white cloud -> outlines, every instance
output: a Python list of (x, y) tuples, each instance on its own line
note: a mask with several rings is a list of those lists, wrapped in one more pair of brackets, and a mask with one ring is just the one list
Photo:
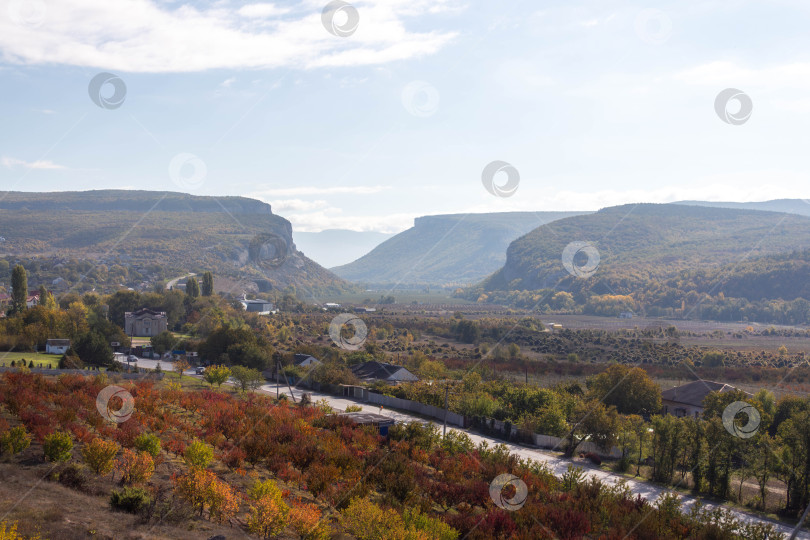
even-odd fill
[(381, 186), (339, 186), (327, 187), (305, 186), (290, 188), (275, 188), (262, 190), (254, 193), (251, 196), (264, 199), (276, 196), (300, 196), (313, 195), (336, 194), (347, 194), (358, 195), (375, 194), (390, 188), (387, 186)]
[(724, 88), (730, 85), (742, 89), (747, 86), (775, 88), (782, 90), (789, 88), (798, 88), (805, 89), (810, 88), (810, 63), (797, 62), (758, 68), (743, 67), (733, 62), (723, 61), (716, 61), (697, 66), (680, 72), (675, 75), (674, 79), (692, 85), (704, 85)]
[(280, 200), (273, 200), (269, 201), (274, 212), (282, 214), (287, 211), (299, 212), (304, 211), (309, 211), (327, 208), (329, 204), (323, 200), (307, 201), (300, 199), (282, 199)]
[(7, 168), (23, 167), (23, 168), (39, 170), (55, 170), (66, 169), (67, 167), (52, 162), (47, 160), (39, 160), (32, 162), (28, 162), (19, 159), (7, 157), (0, 158), (0, 163)]
[[(435, 7), (455, 4), (452, 0), (442, 0), (438, 2), (395, 0), (370, 0), (358, 6), (360, 21), (357, 31), (348, 38), (335, 37), (326, 30), (321, 21), (322, 2), (308, 1), (283, 12), (283, 17), (266, 19), (271, 16), (282, 15), (283, 9), (264, 3), (253, 4), (236, 9), (225, 3), (214, 3), (212, 7), (202, 8), (186, 3), (176, 7), (154, 0), (71, 0), (71, 2), (48, 2), (40, 24), (33, 27), (14, 23), (11, 17), (0, 16), (0, 53), (7, 62), (22, 64), (63, 64), (132, 72), (189, 72), (213, 69), (239, 69), (288, 67), (305, 69), (317, 67), (371, 65), (433, 54), (455, 37), (456, 32), (437, 30), (416, 32), (406, 29), (405, 18), (420, 15), (420, 27), (427, 25), (424, 16), (435, 11)], [(5, 13), (5, 5), (0, 1), (0, 13)]]
[(247, 4), (241, 7), (238, 11), (239, 15), (250, 18), (263, 18), (274, 17), (288, 13), (291, 9), (279, 7), (274, 4), (268, 3), (256, 3), (254, 4)]

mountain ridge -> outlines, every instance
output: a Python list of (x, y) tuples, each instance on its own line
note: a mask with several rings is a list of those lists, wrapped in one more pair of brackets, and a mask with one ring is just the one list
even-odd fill
[(446, 214), (416, 217), (414, 221), (414, 226), (396, 235), (377, 246), (370, 252), (349, 264), (331, 268), (336, 274), (350, 281), (374, 284), (432, 285), (451, 286), (474, 283), (498, 268), (505, 259), (506, 248), (512, 240), (533, 229), (538, 225), (563, 217), (580, 214), (577, 212), (502, 212), (498, 213), (463, 214)]
[[(273, 213), (270, 204), (243, 197), (218, 197), (137, 190), (98, 190), (82, 192), (9, 192), (0, 202), (0, 251), (11, 263), (18, 259), (42, 259), (35, 266), (44, 268), (46, 277), (56, 276), (88, 288), (98, 285), (102, 290), (113, 286), (105, 276), (111, 267), (131, 267), (140, 276), (211, 270), (220, 278), (227, 278), (240, 291), (263, 291), (292, 288), (314, 294), (320, 290), (343, 289), (348, 285), (341, 279), (300, 253), (295, 246), (290, 221)], [(63, 276), (51, 267), (73, 260), (92, 261), (91, 277)], [(131, 284), (126, 272), (120, 272), (122, 281)]]
[[(565, 218), (555, 221), (552, 230), (544, 225), (510, 243), (504, 266), (478, 284), (464, 291), (464, 296), (481, 301), (514, 304), (528, 307), (539, 305), (553, 310), (566, 302), (550, 300), (559, 292), (568, 292), (574, 304), (588, 312), (600, 314), (595, 302), (624, 302), (624, 306), (615, 305), (610, 312), (643, 310), (649, 314), (678, 316), (689, 305), (722, 306), (728, 304), (725, 293), (741, 299), (734, 316), (744, 311), (742, 304), (774, 300), (795, 301), (799, 295), (786, 295), (785, 290), (770, 283), (777, 276), (790, 276), (789, 281), (797, 291), (810, 295), (810, 217), (769, 211), (712, 207), (697, 205), (643, 203), (604, 208), (595, 213)], [(583, 250), (572, 266), (590, 270), (579, 274), (567, 269), (563, 261), (567, 246), (574, 241), (595, 248), (597, 265), (591, 275), (587, 250)], [(810, 305), (802, 320), (810, 318)]]

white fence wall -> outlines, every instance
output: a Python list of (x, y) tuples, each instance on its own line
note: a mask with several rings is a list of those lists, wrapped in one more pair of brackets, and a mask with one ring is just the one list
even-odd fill
[[(378, 394), (373, 392), (369, 392), (367, 402), (393, 408), (405, 410), (444, 421), (445, 415), (445, 410), (437, 407), (409, 400)], [(464, 427), (464, 417), (457, 413), (446, 411), (448, 425), (452, 425), (460, 427)]]

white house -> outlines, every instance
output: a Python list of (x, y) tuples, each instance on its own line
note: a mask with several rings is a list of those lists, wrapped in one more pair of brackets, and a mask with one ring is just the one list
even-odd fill
[(70, 347), (70, 339), (48, 339), (46, 342), (46, 354), (65, 354)]

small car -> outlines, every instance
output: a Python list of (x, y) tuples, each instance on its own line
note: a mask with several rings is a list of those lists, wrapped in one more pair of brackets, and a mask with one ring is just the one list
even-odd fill
[(203, 367), (197, 367), (195, 371), (196, 374), (200, 375), (204, 373), (205, 372), (205, 368)]
[(137, 356), (133, 355), (129, 355), (127, 358), (127, 361), (130, 362), (136, 362), (139, 360)]

